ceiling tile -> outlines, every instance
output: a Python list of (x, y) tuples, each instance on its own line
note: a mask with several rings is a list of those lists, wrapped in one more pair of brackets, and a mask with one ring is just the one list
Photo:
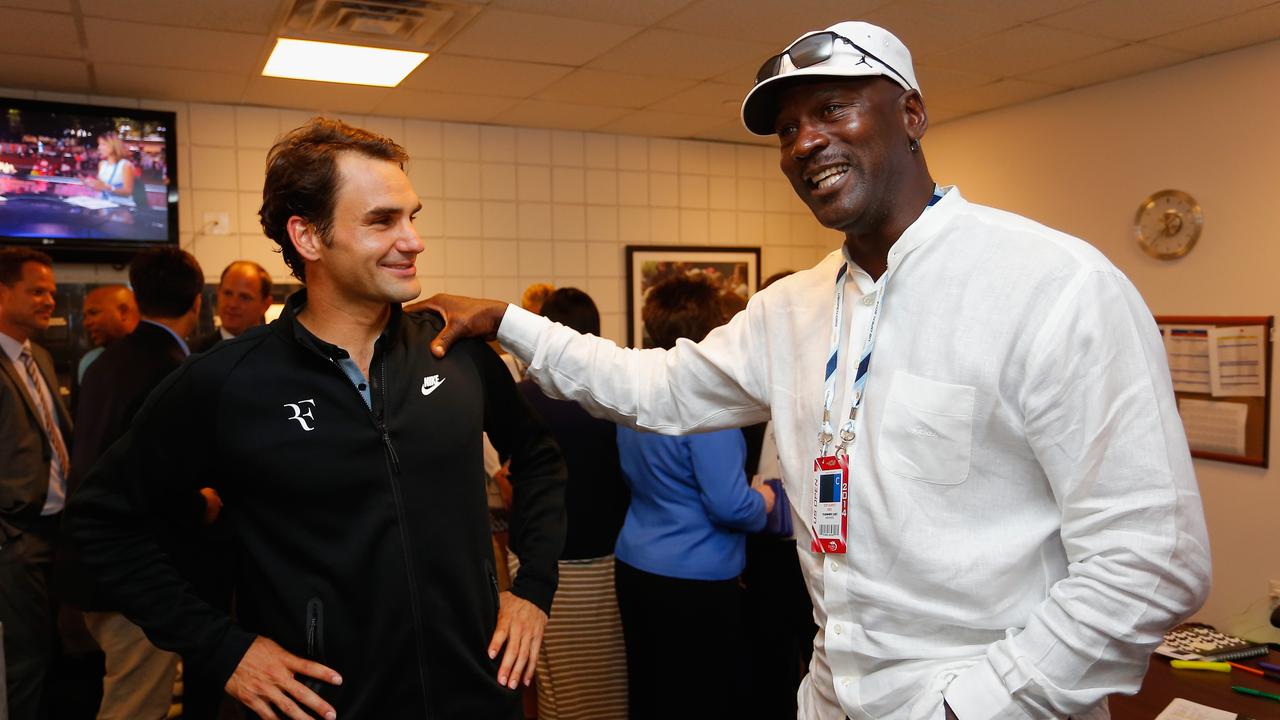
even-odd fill
[(922, 95), (925, 99), (927, 105), (931, 106), (937, 97), (942, 97), (960, 90), (990, 83), (998, 80), (999, 76), (993, 74), (988, 75), (960, 72), (952, 69), (926, 65), (916, 65), (916, 72)]
[(1025, 74), (1023, 79), (1074, 88), (1121, 78), (1158, 68), (1167, 67), (1194, 58), (1194, 54), (1183, 51), (1166, 49), (1140, 43), (1136, 43), (1086, 58), (1075, 60), (1056, 66)]
[(583, 68), (576, 70), (536, 94), (537, 99), (550, 101), (611, 107), (640, 108), (691, 88), (697, 83), (692, 80), (635, 75)]
[(82, 13), (87, 16), (154, 24), (217, 30), (224, 30), (265, 35), (275, 28), (275, 23), (286, 3), (279, 0), (225, 0), (194, 2), (176, 2), (172, 0), (85, 0), (80, 3)]
[(520, 102), (513, 98), (508, 98), (436, 92), (423, 92), (397, 88), (388, 94), (374, 110), (377, 114), (404, 117), (473, 122), (485, 122)]
[(505, 125), (585, 130), (594, 129), (629, 113), (628, 109), (603, 107), (536, 100), (524, 100), (493, 120)]
[(733, 121), (720, 124), (698, 132), (692, 136), (698, 139), (716, 140), (728, 142), (770, 146), (776, 146), (777, 142), (774, 136), (756, 136), (747, 131), (740, 121)]
[(369, 113), (393, 91), (389, 88), (361, 86), (257, 76), (253, 76), (249, 80), (243, 95), (243, 102), (249, 104), (306, 109), (320, 112)]
[(1007, 78), (990, 83), (945, 94), (941, 97), (935, 97), (935, 103), (941, 109), (969, 113), (982, 111), (1035, 99), (1060, 92), (1063, 88), (1053, 85), (1011, 78)]
[(970, 44), (930, 58), (929, 64), (972, 74), (1006, 76), (1022, 75), (1031, 71), (1094, 55), (1121, 46), (1120, 41), (1035, 25), (1023, 25), (993, 35)]
[[(841, 21), (856, 19), (885, 4), (884, 0), (789, 0), (785, 3), (769, 2), (743, 2), (739, 0), (701, 0), (658, 23), (661, 27), (703, 35), (767, 43), (772, 47), (768, 54), (773, 54), (805, 32), (824, 28)], [(757, 64), (765, 59), (763, 55)]]
[(632, 0), (490, 0), (488, 7), (561, 17), (641, 26), (652, 24), (689, 4), (693, 0), (646, 0), (639, 2)]
[(651, 111), (636, 111), (600, 127), (600, 131), (620, 134), (665, 137), (692, 138), (698, 133), (722, 125), (723, 121), (708, 117)]
[(1016, 21), (992, 14), (965, 12), (961, 3), (949, 3), (944, 6), (927, 6), (922, 3), (906, 3), (898, 2), (866, 14), (862, 19), (888, 29), (907, 45), (915, 62), (925, 61), (936, 55), (1017, 25)]
[(166, 99), (207, 102), (239, 102), (248, 81), (247, 76), (212, 72), (108, 63), (94, 63), (94, 70), (98, 92), (153, 99)]
[(66, 13), (72, 12), (71, 4), (70, 0), (0, 0), (0, 7), (7, 8), (14, 8)]
[(0, 56), (0, 86), (69, 92), (87, 92), (91, 90), (87, 63), (81, 60), (45, 58), (36, 59), (25, 55), (20, 56), (4, 54)]
[[(71, 15), (15, 9), (0, 9), (0, 27), (11, 29), (4, 34), (4, 50), (17, 56), (28, 55), (48, 57), (83, 58), (84, 54), (78, 39), (79, 35)], [(31, 63), (30, 58), (21, 64)]]
[(1150, 39), (1150, 44), (1204, 54), (1221, 52), (1275, 39), (1280, 37), (1280, 2), (1251, 11), (1189, 29)]
[(649, 29), (630, 39), (591, 62), (589, 68), (700, 80), (711, 78), (752, 60), (762, 62), (770, 53), (772, 45), (709, 37), (663, 29)]
[(931, 11), (960, 9), (967, 14), (997, 17), (1014, 24), (1032, 21), (1087, 4), (1094, 0), (965, 0), (962, 6), (951, 0), (912, 0), (908, 4), (912, 4)]
[(400, 87), (417, 90), (523, 98), (528, 97), (571, 72), (572, 68), (568, 66), (504, 60), (498, 60), (434, 53), (402, 82)]
[(451, 54), (579, 66), (638, 32), (638, 27), (625, 25), (521, 13), (495, 9), (483, 10), (470, 24), (445, 44), (441, 51)]
[(262, 36), (220, 31), (169, 27), (87, 17), (84, 22), (90, 59), (94, 61), (222, 72), (258, 72), (261, 68), (257, 65), (265, 59), (264, 51), (270, 46), (267, 39)]
[(1201, 0), (1163, 0), (1157, 3), (1146, 0), (1106, 0), (1092, 3), (1037, 21), (1044, 25), (1132, 41), (1143, 40), (1231, 16), (1268, 4), (1274, 0), (1215, 0), (1208, 2)]
[(694, 115), (705, 115), (726, 119), (737, 118), (745, 95), (750, 88), (749, 84), (729, 84), (709, 81), (701, 83), (694, 87), (651, 105), (646, 109)]
[(751, 59), (736, 66), (709, 79), (719, 82), (733, 84), (741, 84), (753, 85), (755, 77), (759, 69), (766, 59), (777, 53), (772, 53)]

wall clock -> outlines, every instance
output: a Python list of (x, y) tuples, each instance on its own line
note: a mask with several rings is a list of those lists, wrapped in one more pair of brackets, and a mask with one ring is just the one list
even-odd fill
[(1135, 217), (1134, 230), (1138, 244), (1146, 253), (1158, 259), (1169, 260), (1185, 256), (1195, 245), (1203, 227), (1203, 216), (1200, 206), (1189, 194), (1178, 190), (1162, 190), (1151, 195), (1140, 206)]

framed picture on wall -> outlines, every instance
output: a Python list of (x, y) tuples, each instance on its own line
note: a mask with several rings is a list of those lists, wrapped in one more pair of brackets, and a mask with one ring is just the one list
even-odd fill
[(761, 251), (758, 247), (626, 246), (628, 346), (642, 348), (648, 345), (641, 316), (644, 298), (649, 289), (661, 281), (677, 276), (701, 276), (709, 278), (722, 292), (734, 295), (744, 303), (759, 288)]

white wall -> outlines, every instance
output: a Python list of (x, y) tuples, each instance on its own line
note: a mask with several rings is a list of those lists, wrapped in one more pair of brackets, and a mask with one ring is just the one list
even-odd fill
[[(938, 126), (929, 133), (923, 146), (937, 181), (958, 184), (968, 199), (1014, 211), (1083, 238), (1097, 246), (1132, 279), (1155, 314), (1234, 315), (1280, 315), (1280, 135), (1280, 83), (1280, 42), (1274, 42)], [(1280, 401), (1273, 400), (1271, 415), (1273, 467), (1269, 470), (1201, 460), (1195, 462), (1210, 532), (1214, 566), (1214, 591), (1198, 618), (1247, 636), (1280, 641), (1280, 633), (1269, 628), (1268, 580), (1280, 577), (1276, 527), (1280, 509), (1280, 452), (1273, 437), (1280, 418)], [(1138, 204), (1151, 193), (1166, 188), (1183, 189), (1200, 201), (1206, 221), (1199, 243), (1188, 257), (1170, 262), (1151, 259), (1138, 248), (1130, 230)]]
[[(778, 270), (807, 268), (839, 244), (838, 236), (818, 226), (777, 169), (777, 150), (767, 147), (333, 113), (347, 122), (386, 134), (404, 145), (412, 157), (406, 171), (425, 205), (417, 226), (428, 246), (417, 267), (426, 295), (447, 292), (517, 301), (523, 288), (534, 281), (579, 287), (592, 295), (602, 312), (602, 334), (626, 342), (624, 247), (629, 244), (762, 246), (762, 278)], [(277, 108), (166, 102), (0, 89), (3, 96), (174, 110), (177, 114), (181, 243), (196, 255), (211, 282), (232, 259), (255, 259), (282, 281), (289, 273), (258, 224), (265, 155), (278, 135), (302, 124), (315, 113)], [(123, 271), (103, 265), (62, 266), (57, 269), (60, 280), (94, 282), (120, 279)], [(230, 214), (230, 235), (203, 234), (205, 212)]]

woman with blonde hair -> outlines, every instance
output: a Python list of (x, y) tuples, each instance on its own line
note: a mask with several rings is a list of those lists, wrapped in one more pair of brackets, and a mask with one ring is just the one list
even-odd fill
[(98, 136), (98, 151), (100, 159), (97, 177), (86, 177), (84, 181), (86, 185), (102, 192), (104, 198), (122, 205), (146, 206), (146, 196), (140, 180), (136, 176), (135, 166), (128, 158), (128, 150), (117, 132), (107, 132)]

